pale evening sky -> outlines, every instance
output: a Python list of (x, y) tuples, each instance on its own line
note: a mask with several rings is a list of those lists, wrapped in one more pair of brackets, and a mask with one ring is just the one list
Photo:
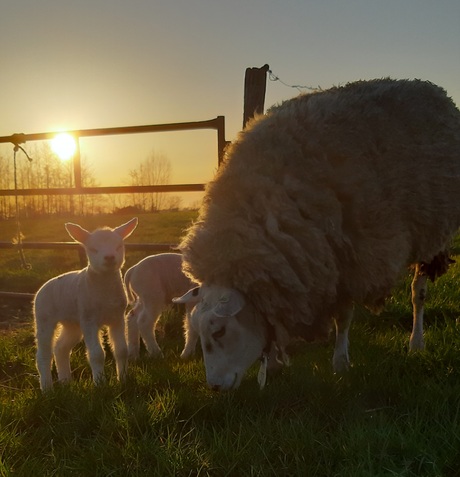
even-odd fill
[[(2, 5), (0, 21), (0, 72), (1, 96), (0, 137), (19, 132), (27, 133), (203, 120), (222, 115), (226, 117), (226, 139), (232, 140), (242, 127), (244, 73), (246, 68), (268, 64), (275, 75), (286, 83), (326, 88), (356, 80), (382, 77), (427, 79), (445, 88), (456, 104), (460, 106), (460, 0), (234, 0), (230, 1), (210, 0), (81, 0), (73, 2), (60, 0), (5, 0)], [(211, 179), (216, 164), (214, 131), (181, 134), (177, 133), (92, 140), (82, 144), (82, 155), (88, 159), (102, 184), (117, 185), (136, 164), (154, 150), (167, 156), (171, 161), (174, 183), (202, 182)], [(267, 81), (266, 107), (294, 96), (300, 92), (279, 82)]]

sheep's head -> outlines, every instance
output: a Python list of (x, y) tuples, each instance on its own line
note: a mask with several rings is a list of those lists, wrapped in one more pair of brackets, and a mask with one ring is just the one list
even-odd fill
[(177, 303), (196, 303), (191, 314), (192, 326), (199, 332), (206, 371), (206, 377), (208, 385), (215, 390), (227, 390), (237, 388), (249, 367), (261, 357), (267, 345), (267, 330), (263, 320), (256, 315), (241, 293), (237, 290), (213, 285), (209, 286), (203, 285), (201, 287), (191, 290), (181, 297), (172, 300)]
[(125, 256), (124, 249), (124, 239), (128, 237), (133, 232), (137, 225), (137, 217), (114, 229), (108, 228), (102, 228), (98, 229), (93, 232), (89, 232), (77, 224), (67, 223), (65, 225), (67, 231), (72, 238), (84, 246), (88, 259), (90, 268), (97, 273), (101, 273), (119, 270), (123, 265)]

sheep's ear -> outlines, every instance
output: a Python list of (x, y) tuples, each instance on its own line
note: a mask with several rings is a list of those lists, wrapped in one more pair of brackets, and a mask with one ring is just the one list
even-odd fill
[(200, 295), (201, 287), (195, 287), (184, 294), (183, 296), (179, 297), (174, 297), (172, 300), (173, 303), (180, 303), (184, 304), (185, 303), (197, 302), (199, 301), (201, 297)]
[(114, 229), (114, 232), (121, 236), (124, 240), (125, 239), (130, 236), (137, 226), (138, 224), (138, 220), (137, 216), (126, 223)]
[(90, 232), (89, 232), (77, 224), (71, 223), (66, 223), (65, 226), (66, 229), (71, 238), (80, 243), (85, 243), (85, 242), (90, 234)]
[(238, 291), (234, 289), (228, 289), (220, 296), (218, 302), (213, 309), (213, 313), (217, 316), (235, 316), (245, 305), (245, 300), (242, 294)]

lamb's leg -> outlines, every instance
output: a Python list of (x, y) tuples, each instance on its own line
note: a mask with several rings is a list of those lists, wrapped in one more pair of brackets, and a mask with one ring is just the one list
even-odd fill
[(62, 327), (61, 331), (55, 343), (54, 350), (54, 355), (59, 381), (64, 382), (71, 380), (71, 376), (70, 355), (72, 350), (77, 343), (81, 341), (82, 337), (81, 329), (78, 325), (66, 323)]
[(140, 333), (149, 354), (154, 357), (163, 357), (163, 354), (156, 340), (155, 331), (157, 321), (161, 313), (163, 307), (162, 304), (150, 303), (145, 303), (139, 313), (137, 322)]
[(417, 264), (415, 270), (414, 277), (411, 285), (413, 312), (413, 325), (409, 343), (409, 351), (423, 350), (425, 346), (423, 334), (423, 321), (424, 305), (426, 297), (427, 285), (427, 275), (421, 272), (419, 263)]
[(127, 367), (128, 351), (125, 337), (124, 320), (122, 315), (118, 320), (114, 319), (110, 326), (108, 327), (109, 337), (116, 364), (117, 376), (119, 381), (124, 381), (126, 377)]
[(53, 353), (52, 355), (52, 347), (55, 329), (55, 325), (51, 326), (49, 322), (42, 323), (42, 320), (37, 318), (36, 321), (36, 344), (37, 348), (36, 357), (36, 364), (40, 379), (40, 389), (44, 391), (52, 389), (52, 374), (51, 370)]
[(336, 339), (333, 360), (333, 370), (338, 373), (346, 371), (349, 366), (348, 343), (348, 335), (353, 316), (353, 306), (348, 306), (350, 307), (342, 308), (337, 316), (334, 320), (336, 329)]
[(199, 338), (199, 334), (192, 325), (190, 313), (192, 307), (186, 305), (186, 313), (184, 319), (184, 333), (185, 343), (184, 348), (180, 356), (183, 359), (188, 359), (195, 353), (196, 347), (197, 342)]
[(94, 324), (96, 320), (87, 319), (81, 320), (84, 339), (86, 345), (88, 361), (89, 361), (92, 372), (94, 382), (97, 384), (101, 383), (105, 381), (104, 372), (105, 353), (101, 344), (101, 339), (100, 332), (97, 326)]
[(126, 318), (127, 332), (127, 337), (128, 355), (129, 359), (135, 360), (139, 358), (140, 350), (140, 335), (138, 326), (137, 322), (138, 318), (137, 315), (138, 311), (138, 302), (135, 307), (129, 311)]

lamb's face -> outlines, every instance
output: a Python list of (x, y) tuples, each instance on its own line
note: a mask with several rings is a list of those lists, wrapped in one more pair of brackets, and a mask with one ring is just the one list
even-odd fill
[(125, 259), (123, 238), (119, 235), (111, 230), (101, 229), (103, 230), (97, 230), (90, 234), (84, 244), (90, 265), (93, 270), (100, 273), (119, 270), (123, 264)]
[[(198, 301), (191, 314), (191, 324), (199, 332), (206, 371), (206, 377), (208, 385), (215, 390), (228, 390), (237, 388), (249, 367), (261, 357), (266, 343), (266, 332), (263, 322), (257, 320), (252, 314), (251, 308), (246, 304), (243, 296), (236, 290), (222, 287), (202, 285), (190, 298)], [(191, 301), (186, 299), (181, 302)]]
[(128, 222), (113, 229), (107, 228), (98, 229), (91, 233), (77, 224), (70, 223), (66, 223), (65, 227), (70, 236), (75, 240), (84, 246), (89, 262), (90, 268), (97, 273), (101, 273), (115, 271), (120, 269), (124, 262), (124, 240), (131, 235), (137, 225), (137, 218), (133, 218)]

